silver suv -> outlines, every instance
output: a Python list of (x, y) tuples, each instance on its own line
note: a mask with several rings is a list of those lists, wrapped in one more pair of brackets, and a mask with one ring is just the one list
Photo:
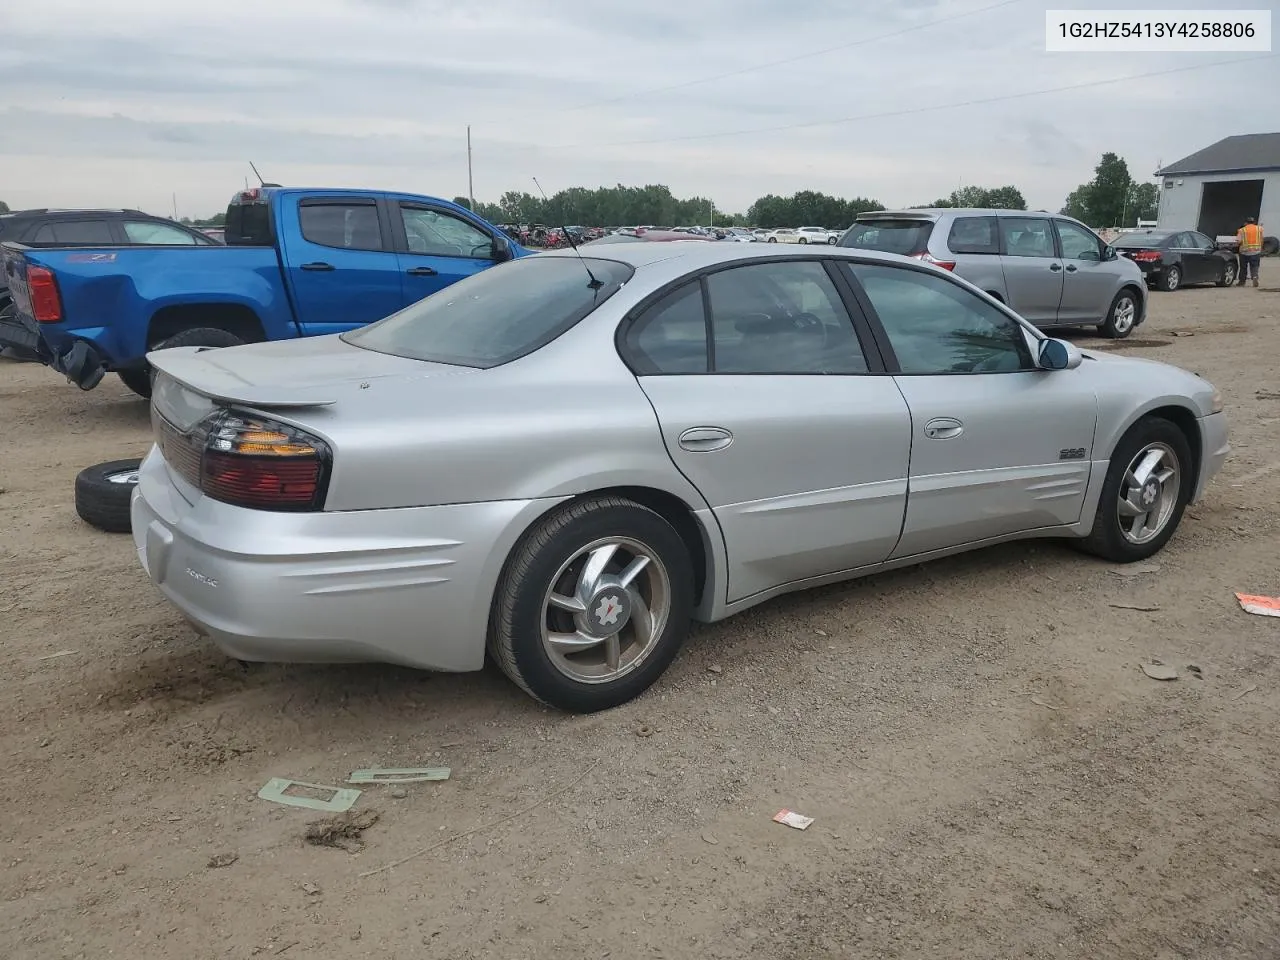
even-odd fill
[(952, 271), (1011, 307), (1038, 327), (1097, 326), (1103, 336), (1124, 339), (1145, 319), (1147, 287), (1138, 265), (1117, 253), (1086, 226), (1071, 218), (1039, 212), (956, 208), (874, 212), (860, 215), (839, 241), (840, 246), (872, 249), (915, 257)]

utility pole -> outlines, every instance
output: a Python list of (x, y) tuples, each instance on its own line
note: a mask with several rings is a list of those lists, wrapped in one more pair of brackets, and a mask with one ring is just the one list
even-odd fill
[(173, 219), (176, 221), (178, 218), (177, 205), (176, 196), (176, 192), (174, 192), (172, 197), (173, 215)]
[(710, 219), (709, 226), (714, 227), (714, 200), (709, 201), (710, 207)]
[(472, 163), (471, 126), (467, 124), (467, 156), (468, 178), (468, 194), (471, 210), (475, 212), (475, 205), (473, 184)]

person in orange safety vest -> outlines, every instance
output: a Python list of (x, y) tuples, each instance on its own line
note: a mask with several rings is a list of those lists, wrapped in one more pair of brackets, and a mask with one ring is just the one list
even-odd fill
[(1259, 287), (1259, 272), (1260, 260), (1263, 244), (1263, 230), (1252, 217), (1247, 219), (1246, 223), (1237, 233), (1239, 259), (1238, 284), (1242, 286), (1251, 274), (1253, 287)]

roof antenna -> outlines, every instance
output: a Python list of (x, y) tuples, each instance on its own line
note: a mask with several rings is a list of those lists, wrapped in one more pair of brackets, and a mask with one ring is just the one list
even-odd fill
[(258, 178), (261, 186), (265, 188), (274, 187), (279, 187), (281, 184), (265, 182), (258, 170), (252, 161), (249, 161), (249, 164), (255, 174)]
[[(560, 229), (591, 279), (587, 287), (594, 291), (604, 286), (603, 282), (596, 278), (590, 269), (585, 259), (578, 248), (566, 226), (561, 225)], [(549, 204), (549, 200), (535, 175), (533, 181), (539, 190), (545, 202)]]

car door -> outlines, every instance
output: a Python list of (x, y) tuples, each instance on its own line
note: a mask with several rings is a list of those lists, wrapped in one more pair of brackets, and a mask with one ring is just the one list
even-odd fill
[(392, 221), (395, 234), (403, 306), (411, 304), (462, 279), (494, 265), (494, 235), (448, 209), (417, 201), (392, 201)]
[(1056, 323), (1064, 286), (1064, 268), (1057, 254), (1054, 235), (1050, 218), (1033, 216), (999, 216), (1002, 267), (1010, 306), (1031, 323), (1039, 325), (1052, 325)]
[(1075, 523), (1080, 517), (1088, 484), (1097, 413), (1097, 397), (1077, 371), (1045, 371), (1034, 368), (1028, 333), (1008, 314), (946, 275), (899, 265), (857, 263), (848, 268), (862, 289), (888, 365), (908, 404), (913, 422), (907, 509), (903, 532), (893, 557), (907, 557), (1021, 532)]
[(790, 259), (732, 267), (689, 281), (640, 313), (625, 330), (622, 347), (657, 415), (670, 457), (711, 506), (723, 534), (729, 562), (727, 602), (734, 602), (776, 586), (884, 561), (899, 538), (905, 505), (910, 429), (908, 408), (891, 377), (876, 373), (880, 360), (860, 340), (836, 286), (821, 260)]
[(1103, 260), (1104, 242), (1088, 229), (1074, 222), (1062, 219), (1054, 219), (1063, 265), (1063, 287), (1058, 314), (1059, 323), (1099, 324), (1106, 319), (1112, 300), (1121, 285), (1117, 261), (1107, 262)]
[(283, 256), (300, 328), (305, 336), (338, 333), (376, 321), (399, 310), (403, 306), (399, 265), (389, 237), (390, 232), (374, 197), (326, 195), (302, 198), (295, 207), (285, 207), (284, 217), (292, 222), (293, 229), (282, 231)]
[(1183, 259), (1188, 265), (1188, 274), (1187, 283), (1213, 283), (1220, 276), (1223, 262), (1213, 254), (1214, 241), (1193, 229), (1179, 234), (1183, 246)]

